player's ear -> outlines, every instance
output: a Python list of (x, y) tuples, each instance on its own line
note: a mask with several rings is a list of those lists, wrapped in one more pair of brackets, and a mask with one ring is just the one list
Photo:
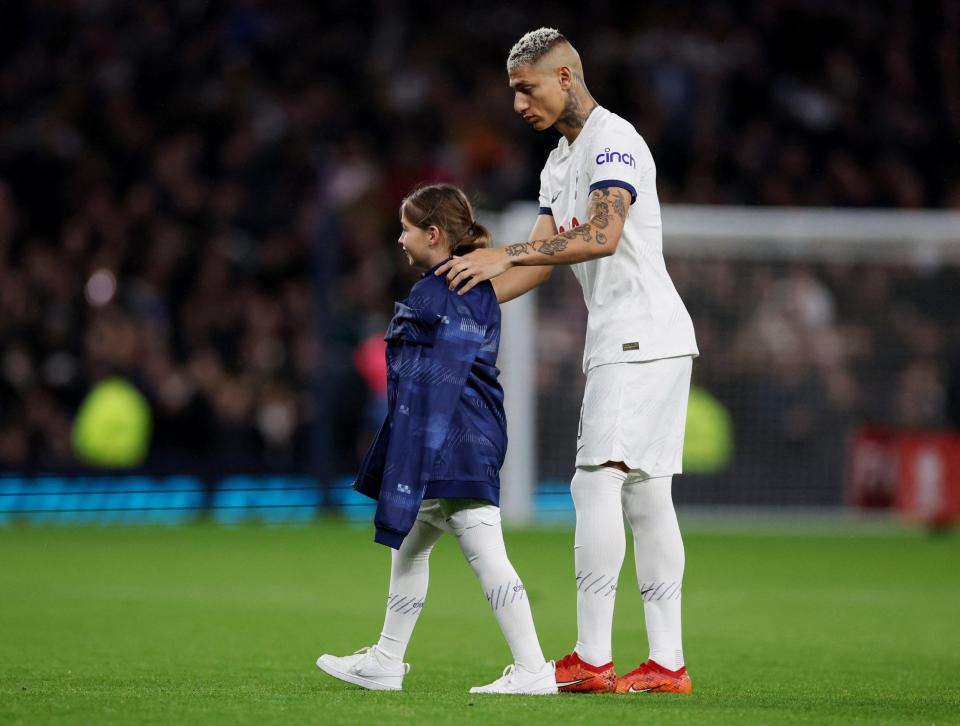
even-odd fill
[(559, 84), (562, 90), (567, 91), (572, 87), (573, 75), (571, 69), (567, 66), (560, 66), (557, 70)]
[(427, 228), (428, 242), (431, 245), (435, 245), (440, 241), (441, 233), (439, 229), (436, 225), (431, 225)]

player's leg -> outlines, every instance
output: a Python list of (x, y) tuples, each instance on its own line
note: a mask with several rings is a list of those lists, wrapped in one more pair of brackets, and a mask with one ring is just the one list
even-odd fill
[(625, 390), (625, 365), (603, 365), (588, 371), (577, 441), (576, 471), (570, 487), (576, 511), (574, 562), (576, 578), (578, 639), (574, 652), (557, 661), (557, 679), (561, 690), (588, 692), (613, 690), (616, 677), (612, 661), (611, 631), (617, 583), (625, 552), (625, 539), (620, 492), (626, 469), (618, 439), (618, 426)]
[(380, 638), (376, 645), (361, 649), (352, 655), (341, 657), (322, 655), (316, 665), (325, 672), (339, 679), (373, 690), (401, 690), (403, 677), (409, 670), (409, 665), (402, 661), (425, 600), (428, 584), (428, 567), (429, 555), (444, 530), (430, 522), (430, 511), (437, 508), (436, 501), (427, 501), (423, 506), (416, 522), (398, 550), (391, 550), (391, 576), (384, 623)]
[(499, 508), (489, 503), (460, 500), (441, 500), (451, 511), (446, 523), (456, 537), (463, 554), (476, 574), (515, 661), (504, 673), (503, 677), (486, 686), (470, 689), (476, 693), (548, 694), (556, 692), (553, 664), (545, 661), (536, 631), (524, 585), (507, 555), (502, 532)]
[(633, 473), (624, 484), (622, 495), (623, 508), (633, 533), (637, 579), (643, 601), (649, 648), (649, 660), (637, 669), (621, 678), (616, 689), (620, 692), (634, 691), (689, 692), (692, 687), (684, 665), (681, 631), (682, 584), (685, 560), (683, 543), (672, 499), (672, 476), (646, 479)]
[(570, 692), (606, 692), (614, 689), (616, 676), (612, 661), (612, 626), (617, 584), (625, 553), (625, 536), (622, 515), (620, 492), (626, 473), (609, 461), (607, 466), (579, 467), (573, 478), (571, 490), (576, 512), (574, 556), (577, 592), (577, 641), (574, 652), (557, 661), (557, 682), (560, 690)]
[(684, 549), (672, 498), (672, 475), (681, 471), (683, 443), (692, 361), (688, 356), (628, 365), (630, 409), (647, 415), (624, 415), (621, 435), (633, 458), (627, 460), (633, 472), (624, 484), (622, 495), (623, 509), (633, 533), (638, 583), (643, 600), (650, 654), (648, 661), (619, 680), (617, 691), (690, 692), (691, 685), (685, 669), (681, 636), (681, 609), (684, 566)]

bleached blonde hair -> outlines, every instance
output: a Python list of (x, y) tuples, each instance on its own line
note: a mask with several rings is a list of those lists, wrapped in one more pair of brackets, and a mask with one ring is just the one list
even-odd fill
[(522, 65), (534, 64), (560, 42), (570, 42), (555, 28), (542, 27), (525, 34), (516, 42), (509, 52), (506, 64), (508, 72)]

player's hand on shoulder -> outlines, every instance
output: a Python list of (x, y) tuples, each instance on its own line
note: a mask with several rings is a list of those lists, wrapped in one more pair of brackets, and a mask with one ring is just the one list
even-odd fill
[(511, 266), (509, 259), (502, 248), (481, 248), (461, 257), (454, 257), (442, 265), (435, 271), (435, 275), (446, 275), (449, 290), (457, 290), (459, 295), (463, 295), (481, 282), (499, 276), (508, 270)]

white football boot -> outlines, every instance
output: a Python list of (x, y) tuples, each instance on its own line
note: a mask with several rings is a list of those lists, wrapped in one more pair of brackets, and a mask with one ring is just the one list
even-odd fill
[(470, 693), (508, 694), (527, 695), (546, 695), (558, 693), (555, 677), (555, 665), (553, 661), (547, 661), (539, 671), (532, 672), (513, 664), (509, 665), (504, 669), (502, 677), (485, 686), (471, 687)]
[(411, 669), (408, 663), (391, 664), (385, 656), (380, 655), (376, 646), (362, 648), (349, 656), (339, 657), (327, 654), (320, 656), (316, 662), (317, 667), (331, 676), (370, 690), (401, 690), (404, 676)]

